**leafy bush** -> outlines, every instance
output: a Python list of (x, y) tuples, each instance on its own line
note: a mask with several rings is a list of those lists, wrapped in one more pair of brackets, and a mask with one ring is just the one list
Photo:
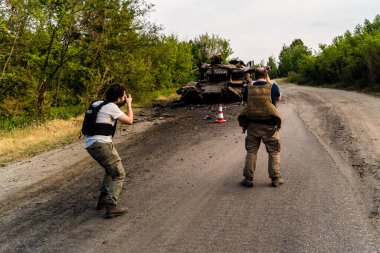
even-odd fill
[(47, 114), (47, 119), (64, 119), (66, 120), (77, 116), (83, 113), (84, 113), (85, 108), (82, 106), (65, 106), (67, 107), (50, 108), (50, 111), (48, 115)]
[(32, 125), (36, 123), (36, 121), (29, 117), (25, 116), (20, 116), (22, 117), (6, 118), (1, 119), (0, 124), (0, 132), (8, 132), (18, 128), (24, 128)]
[(354, 32), (347, 31), (343, 36), (337, 36), (333, 41), (331, 45), (320, 45), (321, 52), (315, 55), (306, 56), (300, 61), (299, 70), (301, 78), (307, 82), (337, 84), (339, 87), (359, 89), (369, 91), (380, 91), (380, 15), (377, 15), (372, 23), (366, 19), (363, 26), (359, 25), (355, 28)]

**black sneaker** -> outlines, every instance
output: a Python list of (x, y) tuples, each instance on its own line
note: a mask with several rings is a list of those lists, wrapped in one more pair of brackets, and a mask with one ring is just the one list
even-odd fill
[(242, 182), (241, 180), (241, 185), (245, 187), (249, 187), (250, 188), (254, 186), (253, 184), (253, 180), (247, 179), (249, 178), (244, 178)]

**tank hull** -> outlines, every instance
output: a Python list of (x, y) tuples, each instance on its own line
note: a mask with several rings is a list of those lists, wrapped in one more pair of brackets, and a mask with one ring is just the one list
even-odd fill
[(245, 84), (249, 82), (252, 69), (245, 66), (240, 60), (237, 64), (203, 64), (201, 68), (200, 67), (201, 79), (197, 82), (191, 82), (184, 85), (179, 89), (177, 90), (177, 94), (181, 95), (181, 100), (188, 104), (236, 102), (242, 100), (242, 90)]

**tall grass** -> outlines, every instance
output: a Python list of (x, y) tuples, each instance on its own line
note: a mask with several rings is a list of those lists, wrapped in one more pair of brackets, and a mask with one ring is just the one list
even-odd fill
[(76, 106), (54, 107), (50, 108), (49, 112), (46, 112), (43, 118), (38, 121), (35, 116), (29, 116), (25, 115), (11, 118), (2, 118), (0, 121), (0, 134), (9, 132), (13, 131), (17, 129), (24, 129), (29, 127), (38, 126), (52, 120), (59, 119), (67, 120), (73, 118), (77, 117), (77, 116), (82, 114), (84, 110), (84, 107), (79, 105), (74, 105)]
[(162, 100), (179, 99), (179, 95), (176, 94), (176, 90), (179, 88), (166, 88), (168, 89), (157, 90), (150, 92), (137, 92), (133, 94), (132, 95), (133, 99), (133, 103), (138, 106), (145, 106), (150, 105), (153, 101), (158, 100)]
[(0, 165), (3, 166), (7, 163), (24, 158), (29, 157), (42, 152), (47, 151), (65, 144), (70, 143), (78, 139), (83, 118), (83, 115), (69, 120), (55, 119), (39, 125), (33, 125), (20, 129), (13, 129), (12, 131), (0, 133)]

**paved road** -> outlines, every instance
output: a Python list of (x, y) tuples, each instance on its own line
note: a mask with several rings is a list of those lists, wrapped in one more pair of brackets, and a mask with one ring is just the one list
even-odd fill
[[(263, 146), (259, 153), (258, 164), (253, 188), (244, 188), (239, 185), (245, 153), (244, 146), (244, 137), (234, 118), (241, 107), (231, 105), (225, 109), (227, 124), (208, 124), (200, 119), (208, 110), (200, 108), (187, 112), (176, 121), (158, 126), (152, 131), (138, 136), (126, 145), (117, 147), (129, 172), (122, 201), (131, 207), (128, 215), (109, 220), (103, 219), (102, 215), (90, 209), (96, 197), (96, 191), (93, 185), (100, 177), (100, 168), (88, 158), (70, 169), (63, 177), (69, 181), (76, 181), (38, 192), (42, 196), (54, 196), (37, 205), (27, 205), (27, 211), (1, 218), (1, 252), (16, 252), (380, 252), (379, 234), (368, 217), (368, 211), (356, 186), (357, 180), (347, 176), (347, 168), (337, 164), (330, 154), (300, 118), (295, 104), (288, 102), (280, 105), (284, 123), (282, 133), (282, 172), (286, 183), (278, 188), (272, 188), (267, 173), (267, 156)], [(82, 167), (87, 176), (77, 172)]]
[[(360, 208), (360, 203), (344, 176), (318, 141), (305, 126), (292, 108), (286, 106), (281, 109), (286, 123), (282, 131), (283, 145), (282, 161), (283, 175), (287, 183), (280, 188), (272, 189), (266, 170), (266, 152), (260, 152), (258, 170), (255, 179), (255, 187), (251, 189), (241, 188), (238, 183), (241, 178), (242, 161), (244, 157), (243, 138), (238, 127), (231, 123), (227, 127), (233, 134), (209, 139), (183, 150), (179, 150), (163, 165), (166, 176), (158, 176), (147, 183), (144, 203), (138, 203), (136, 212), (130, 215), (135, 219), (127, 221), (117, 229), (117, 237), (110, 239), (110, 243), (119, 242), (130, 252), (375, 252), (380, 249), (379, 244), (375, 244), (376, 233), (371, 226), (364, 210)], [(183, 158), (184, 162), (178, 162), (178, 158)], [(139, 214), (138, 210), (146, 210)]]

